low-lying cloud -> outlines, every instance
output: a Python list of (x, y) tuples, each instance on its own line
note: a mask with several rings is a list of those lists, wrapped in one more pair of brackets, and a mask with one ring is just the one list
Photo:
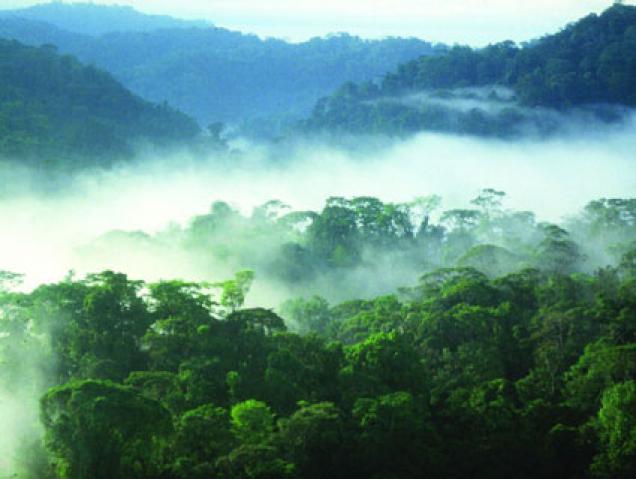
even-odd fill
[(112, 230), (143, 232), (149, 234), (186, 225), (193, 216), (206, 213), (213, 201), (225, 201), (248, 215), (252, 208), (273, 199), (281, 200), (296, 210), (320, 210), (329, 196), (375, 196), (386, 202), (406, 202), (421, 196), (436, 194), (443, 198), (443, 209), (466, 207), (482, 188), (490, 187), (508, 192), (507, 208), (534, 211), (540, 220), (558, 221), (578, 211), (591, 200), (603, 197), (631, 197), (636, 189), (636, 166), (631, 152), (636, 151), (635, 125), (631, 122), (615, 129), (580, 136), (568, 135), (546, 140), (527, 140), (512, 142), (424, 133), (404, 142), (357, 137), (342, 148), (318, 141), (300, 141), (271, 146), (241, 145), (245, 152), (228, 157), (212, 156), (205, 161), (195, 160), (184, 154), (163, 158), (147, 158), (105, 171), (92, 171), (55, 181), (56, 187), (45, 190), (27, 170), (19, 175), (0, 201), (0, 269), (24, 273), (28, 287), (62, 278), (71, 269), (81, 273), (109, 268), (124, 270), (132, 276), (153, 280), (170, 277), (205, 276), (218, 281), (229, 271), (203, 273), (188, 263), (183, 251), (156, 251), (138, 242), (127, 251), (120, 241), (117, 248), (102, 248), (100, 255), (87, 259), (85, 246)]

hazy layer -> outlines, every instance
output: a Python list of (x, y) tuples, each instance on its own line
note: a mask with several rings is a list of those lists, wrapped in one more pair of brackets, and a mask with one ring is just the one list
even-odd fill
[[(480, 1), (458, 0), (452, 2), (439, 0), (306, 0), (302, 2), (287, 0), (264, 2), (252, 0), (126, 0), (93, 0), (94, 3), (128, 5), (147, 13), (172, 15), (183, 18), (208, 20), (220, 26), (255, 33), (262, 36), (285, 37), (295, 42), (339, 31), (346, 31), (366, 37), (413, 36), (432, 41), (480, 45), (506, 40), (527, 41), (558, 30), (563, 25), (594, 11), (599, 12), (610, 6), (611, 2), (606, 0), (571, 0), (523, 2), (512, 2), (504, 0), (484, 0)], [(3, 0), (0, 8), (18, 8), (46, 2), (36, 0)]]
[(138, 247), (128, 252), (119, 245), (110, 252), (106, 247), (99, 256), (87, 258), (81, 247), (111, 230), (136, 230), (152, 233), (165, 229), (172, 223), (185, 225), (192, 216), (206, 213), (214, 200), (226, 201), (248, 215), (252, 208), (272, 199), (280, 199), (296, 210), (321, 209), (328, 196), (376, 196), (384, 201), (399, 202), (430, 194), (443, 196), (442, 208), (466, 207), (482, 188), (490, 187), (508, 192), (507, 207), (536, 212), (540, 220), (557, 221), (580, 210), (588, 201), (603, 197), (632, 197), (636, 191), (636, 165), (632, 152), (636, 150), (634, 124), (617, 130), (542, 141), (505, 142), (427, 134), (406, 141), (393, 143), (357, 138), (358, 149), (332, 147), (325, 142), (284, 144), (273, 147), (242, 145), (247, 153), (228, 161), (213, 157), (201, 164), (182, 155), (163, 159), (145, 158), (129, 166), (62, 179), (59, 193), (43, 193), (27, 172), (15, 177), (0, 204), (0, 269), (26, 273), (28, 286), (59, 279), (71, 269), (81, 273), (109, 268), (124, 270), (132, 276), (152, 280), (174, 276), (219, 279), (231, 272), (201, 272), (178, 249), (169, 254)]

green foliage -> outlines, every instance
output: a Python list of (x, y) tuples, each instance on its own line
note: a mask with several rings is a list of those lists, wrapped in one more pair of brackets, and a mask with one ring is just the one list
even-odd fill
[(230, 425), (230, 419), (227, 410), (208, 404), (186, 412), (181, 416), (175, 428), (176, 432), (174, 447), (174, 459), (173, 472), (178, 478), (204, 478), (214, 473), (215, 468), (214, 459), (231, 451), (235, 441)]
[(59, 478), (150, 478), (161, 472), (164, 447), (172, 429), (170, 414), (156, 402), (139, 396), (130, 389), (108, 382), (90, 380), (72, 383), (50, 389), (41, 401), (42, 421), (46, 431), (46, 445), (55, 456), (57, 473)]
[(87, 162), (106, 163), (131, 154), (137, 145), (144, 143), (166, 146), (194, 138), (199, 130), (195, 122), (183, 114), (167, 107), (151, 104), (134, 95), (106, 73), (92, 66), (84, 66), (72, 57), (57, 54), (55, 47), (45, 46), (34, 48), (19, 43), (0, 39), (0, 156), (44, 165), (50, 163), (67, 166), (87, 166)]
[(180, 383), (179, 378), (176, 374), (165, 371), (135, 371), (125, 379), (124, 384), (132, 387), (144, 396), (159, 402), (173, 414), (181, 413), (185, 407), (185, 396)]
[(633, 380), (621, 384), (617, 384), (605, 391), (603, 395), (601, 408), (598, 414), (598, 422), (599, 436), (601, 443), (601, 453), (595, 458), (594, 471), (601, 477), (625, 478), (633, 477), (636, 472), (636, 384)]
[(145, 368), (146, 356), (140, 349), (140, 341), (153, 321), (140, 294), (141, 283), (128, 280), (124, 274), (107, 271), (102, 273), (88, 276), (85, 280), (75, 283), (65, 281), (56, 285), (42, 286), (33, 293), (35, 319), (38, 329), (51, 333), (51, 347), (61, 360), (57, 365), (60, 377), (97, 378), (123, 380), (130, 372)]
[[(216, 237), (229, 225), (242, 232), (293, 237), (313, 254), (317, 272), (342, 274), (361, 267), (365, 250), (438, 262), (461, 252), (459, 266), (421, 268), (419, 283), (393, 294), (332, 304), (318, 296), (288, 302), (282, 311), (301, 333), (289, 332), (283, 318), (271, 309), (241, 307), (253, 274), (244, 271), (225, 284), (226, 297), (217, 305), (211, 291), (217, 286), (173, 280), (147, 284), (110, 271), (42, 286), (29, 293), (15, 291), (19, 276), (3, 272), (0, 300), (0, 400), (10, 391), (21, 396), (48, 389), (40, 402), (47, 449), (27, 440), (15, 468), (28, 477), (268, 478), (369, 477), (532, 478), (633, 477), (635, 452), (636, 300), (630, 250), (614, 265), (586, 272), (580, 237), (628, 244), (634, 239), (630, 200), (598, 200), (564, 227), (535, 223), (533, 215), (504, 210), (499, 192), (485, 189), (473, 203), (478, 209), (458, 209), (442, 214), (444, 225), (435, 225), (411, 204), (385, 204), (373, 198), (331, 199), (323, 213), (297, 215), (318, 222), (318, 227), (293, 230), (298, 221), (282, 215), (283, 205), (271, 202), (246, 219), (221, 202), (214, 205), (210, 214), (195, 220), (196, 235)], [(332, 261), (334, 244), (362, 253), (348, 263)], [(26, 371), (41, 371), (26, 381)], [(514, 272), (495, 273), (504, 266)]]
[[(164, 472), (178, 478), (233, 477), (307, 477), (365, 475), (408, 477), (421, 473), (435, 476), (444, 471), (451, 477), (554, 477), (577, 477), (587, 470), (604, 477), (628, 477), (632, 473), (630, 385), (636, 370), (632, 344), (613, 331), (630, 299), (617, 275), (618, 286), (607, 289), (607, 271), (588, 276), (526, 270), (493, 280), (473, 269), (446, 269), (425, 275), (405, 303), (393, 296), (346, 303), (332, 308), (320, 300), (316, 304), (330, 326), (321, 330), (326, 339), (342, 338), (350, 344), (328, 343), (317, 336), (286, 333), (282, 319), (266, 309), (238, 309), (223, 319), (213, 313), (214, 304), (204, 285), (174, 281), (145, 285), (110, 272), (42, 287), (30, 294), (5, 293), (5, 320), (15, 318), (7, 338), (29, 338), (31, 331), (19, 328), (21, 318), (33, 316), (39, 328), (50, 328), (55, 361), (70, 367), (59, 379), (72, 381), (53, 388), (42, 398), (42, 418), (47, 434), (47, 446), (58, 477), (151, 477)], [(142, 353), (153, 360), (140, 362), (122, 385), (78, 377), (99, 377), (103, 369), (84, 367), (108, 342), (110, 324), (135, 339), (126, 355), (113, 357), (112, 370), (129, 371), (130, 358)], [(63, 332), (42, 321), (50, 313), (67, 328)], [(10, 359), (16, 350), (9, 349), (3, 354)], [(100, 341), (91, 339), (100, 330)]]
[(333, 403), (324, 402), (312, 404), (305, 402), (299, 402), (299, 408), (290, 417), (279, 420), (275, 442), (288, 462), (295, 465), (296, 475), (308, 479), (325, 477), (326, 475), (338, 477), (341, 473), (339, 467), (344, 446), (344, 429), (340, 411)]
[(435, 475), (441, 473), (442, 469), (435, 447), (436, 438), (429, 414), (424, 402), (403, 391), (398, 391), (373, 399), (359, 398), (353, 406), (352, 413), (358, 434), (354, 453), (361, 473), (370, 477), (411, 477), (415, 475)]
[(243, 306), (245, 301), (245, 297), (249, 290), (254, 279), (254, 272), (246, 270), (237, 272), (234, 279), (215, 284), (214, 286), (222, 288), (221, 301), (221, 305), (233, 311)]
[(231, 410), (231, 417), (232, 429), (238, 440), (242, 443), (250, 445), (255, 445), (261, 443), (266, 443), (270, 441), (274, 426), (274, 415), (266, 404), (260, 401), (253, 400), (249, 400), (234, 405)]

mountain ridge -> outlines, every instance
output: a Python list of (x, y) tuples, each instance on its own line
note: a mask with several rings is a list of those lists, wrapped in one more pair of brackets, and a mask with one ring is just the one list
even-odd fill
[[(616, 105), (616, 109), (601, 107), (597, 114), (602, 121), (620, 119), (620, 107), (636, 107), (636, 7), (615, 4), (600, 15), (592, 14), (568, 25), (558, 33), (546, 36), (521, 47), (510, 41), (491, 45), (482, 49), (455, 46), (445, 54), (434, 57), (424, 57), (404, 63), (378, 83), (346, 84), (330, 96), (325, 97), (318, 102), (304, 127), (314, 130), (386, 132), (393, 133), (410, 133), (423, 130), (446, 131), (492, 136), (507, 136), (519, 134), (517, 126), (529, 122), (533, 128), (544, 128), (545, 118), (530, 118), (542, 108), (553, 110), (557, 115), (596, 105)], [(491, 103), (465, 111), (441, 107), (432, 100), (417, 106), (404, 104), (402, 97), (424, 91), (437, 99), (454, 100), (476, 100), (474, 94), (464, 95), (466, 88), (488, 88), (486, 95), (500, 102), (494, 89), (501, 87), (511, 89), (514, 98), (493, 114), (490, 110)], [(401, 101), (386, 102), (386, 97)]]
[(446, 48), (416, 39), (389, 38), (382, 40), (367, 40), (344, 34), (312, 39), (295, 45), (279, 39), (261, 39), (255, 36), (216, 27), (199, 28), (195, 27), (164, 29), (141, 32), (107, 32), (99, 36), (80, 35), (65, 30), (58, 24), (47, 28), (43, 22), (29, 24), (32, 20), (0, 15), (0, 35), (36, 46), (48, 43), (56, 45), (62, 53), (74, 55), (83, 62), (93, 64), (108, 71), (135, 93), (150, 101), (157, 102), (165, 101), (194, 117), (203, 125), (219, 121), (234, 124), (261, 117), (291, 117), (297, 119), (308, 114), (318, 98), (330, 93), (345, 81), (364, 81), (380, 78), (399, 63), (424, 55), (435, 55)]

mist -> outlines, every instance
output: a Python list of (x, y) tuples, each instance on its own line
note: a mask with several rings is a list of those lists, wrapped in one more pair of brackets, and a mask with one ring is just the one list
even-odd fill
[(500, 86), (495, 85), (488, 87), (474, 87), (460, 88), (447, 91), (430, 90), (394, 97), (386, 97), (374, 101), (379, 102), (396, 103), (417, 109), (421, 109), (429, 105), (443, 107), (452, 110), (456, 110), (464, 113), (474, 109), (479, 109), (491, 113), (499, 113), (504, 109), (513, 106), (518, 107), (513, 90)]
[[(546, 140), (527, 139), (516, 142), (424, 133), (407, 140), (356, 137), (335, 147), (333, 142), (307, 139), (276, 144), (257, 144), (236, 140), (234, 154), (213, 154), (202, 161), (184, 153), (161, 157), (140, 154), (134, 162), (103, 170), (93, 170), (58, 179), (43, 190), (37, 172), (26, 169), (16, 172), (0, 203), (0, 269), (25, 274), (24, 288), (59, 280), (72, 270), (79, 275), (106, 269), (123, 270), (132, 277), (150, 280), (177, 277), (196, 280), (222, 280), (234, 272), (219, 265), (203, 265), (191, 254), (165, 240), (160, 249), (148, 236), (160, 233), (167, 239), (170, 232), (185, 228), (194, 216), (205, 214), (214, 201), (224, 201), (247, 216), (256, 207), (276, 198), (296, 211), (320, 210), (328, 197), (374, 196), (386, 202), (408, 202), (418, 197), (437, 194), (443, 198), (441, 210), (464, 207), (485, 187), (507, 192), (506, 208), (533, 211), (540, 221), (561, 222), (580, 211), (590, 200), (607, 197), (631, 197), (636, 189), (636, 170), (631, 153), (636, 148), (635, 124), (631, 120), (621, 126), (577, 136), (566, 134)], [(281, 295), (268, 296), (269, 292), (257, 296), (271, 306)], [(118, 239), (116, 232), (137, 232), (135, 242), (127, 235)]]
[[(0, 421), (2, 425), (2, 433), (0, 437), (0, 477), (36, 477), (40, 469), (45, 463), (42, 440), (42, 427), (39, 421), (38, 400), (44, 390), (51, 386), (54, 363), (48, 355), (49, 349), (48, 341), (40, 334), (33, 334), (31, 318), (26, 318), (19, 301), (13, 302), (15, 288), (20, 285), (21, 277), (17, 275), (0, 272), (0, 365), (3, 373), (0, 379)], [(36, 475), (28, 475), (27, 470)]]

